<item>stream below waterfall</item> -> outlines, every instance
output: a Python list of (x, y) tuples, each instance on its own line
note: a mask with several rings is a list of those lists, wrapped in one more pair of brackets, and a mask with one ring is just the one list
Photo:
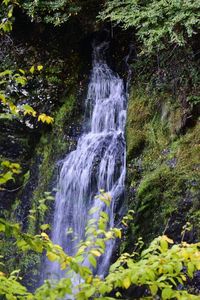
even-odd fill
[[(91, 73), (85, 105), (87, 118), (84, 132), (78, 141), (76, 150), (67, 155), (63, 162), (58, 181), (55, 199), (55, 207), (52, 225), (52, 238), (53, 242), (60, 245), (70, 255), (75, 254), (77, 245), (80, 240), (84, 240), (85, 227), (88, 220), (88, 212), (91, 208), (96, 207), (103, 211), (106, 211), (109, 216), (109, 224), (110, 228), (116, 224), (115, 215), (119, 212), (124, 194), (124, 190), (126, 169), (126, 147), (124, 135), (126, 119), (127, 98), (124, 83), (122, 79), (110, 69), (105, 60), (105, 52), (108, 46), (107, 42), (94, 47), (93, 54), (93, 67)], [(115, 244), (112, 239), (107, 244), (105, 253), (99, 261), (97, 268), (95, 273), (104, 276), (108, 270)], [(66, 276), (56, 263), (48, 263), (45, 268), (45, 273), (51, 274), (47, 277), (60, 278)], [(111, 205), (108, 209), (104, 203), (94, 196), (99, 193), (99, 189), (108, 192), (111, 196)], [(70, 229), (74, 234), (69, 234)]]

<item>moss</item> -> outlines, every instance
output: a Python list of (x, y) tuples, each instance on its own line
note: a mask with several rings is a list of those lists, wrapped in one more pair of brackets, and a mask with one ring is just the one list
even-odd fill
[(150, 111), (147, 99), (146, 98), (141, 95), (143, 94), (136, 95), (132, 91), (129, 101), (127, 124), (127, 128), (126, 132), (127, 138), (127, 154), (128, 158), (130, 158), (139, 152), (144, 146), (146, 138), (146, 133), (144, 127), (147, 122), (150, 115)]
[[(147, 244), (151, 239), (165, 231), (176, 240), (180, 239), (182, 227), (187, 221), (192, 223), (198, 239), (200, 239), (200, 234), (199, 215), (198, 211), (200, 207), (198, 199), (200, 179), (199, 153), (200, 137), (199, 135), (200, 125), (198, 121), (194, 127), (185, 129), (185, 134), (181, 133), (182, 122), (185, 111), (179, 105), (178, 100), (172, 105), (170, 95), (154, 94), (150, 95), (145, 91), (138, 88), (131, 96), (128, 111), (127, 134), (129, 202), (129, 208), (134, 209), (136, 213), (135, 221), (131, 224), (131, 228), (128, 233), (129, 245), (141, 235)], [(165, 113), (161, 110), (164, 105)]]
[(177, 179), (178, 175), (176, 171), (165, 164), (162, 164), (158, 169), (158, 166), (155, 170), (148, 173), (142, 179), (137, 189), (136, 195), (137, 201), (137, 205), (136, 207), (138, 228), (140, 232), (145, 238), (146, 241), (150, 241), (156, 235), (161, 233), (164, 229), (168, 220), (177, 207), (176, 205), (181, 199), (182, 192), (184, 187), (184, 179), (182, 178)]
[(189, 170), (193, 171), (194, 174), (199, 175), (199, 160), (200, 140), (200, 134), (199, 136), (200, 128), (200, 122), (198, 122), (195, 127), (188, 129), (187, 133), (181, 137), (178, 141), (172, 145), (172, 150), (174, 150), (177, 154), (177, 165), (181, 168), (185, 170)]
[(152, 118), (148, 123), (146, 126), (146, 146), (143, 152), (142, 158), (143, 162), (143, 165), (144, 173), (146, 169), (146, 171), (153, 170), (161, 164), (165, 158), (165, 151), (167, 151), (169, 143), (170, 143), (170, 135), (168, 127), (168, 125), (164, 122), (162, 120), (158, 113), (154, 116), (152, 116)]
[(200, 122), (198, 122), (195, 127), (188, 130), (187, 134), (181, 137), (179, 141), (174, 145), (173, 145), (177, 154), (177, 167), (183, 175), (184, 173), (185, 175), (187, 188), (190, 195), (192, 197), (193, 203), (191, 210), (189, 212), (189, 219), (194, 225), (197, 235), (197, 240), (200, 240), (200, 224), (199, 220), (200, 220), (199, 216), (200, 204), (199, 200), (200, 194), (199, 188), (200, 186), (200, 162), (199, 158), (200, 148), (200, 134), (199, 136), (200, 128)]
[(173, 135), (179, 133), (182, 127), (183, 112), (181, 108), (181, 106), (175, 108), (171, 111), (170, 118), (171, 131)]

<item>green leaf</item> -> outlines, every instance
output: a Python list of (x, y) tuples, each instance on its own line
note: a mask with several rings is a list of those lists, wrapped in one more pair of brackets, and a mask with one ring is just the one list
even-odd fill
[(161, 239), (160, 243), (162, 252), (166, 252), (168, 249), (168, 242), (165, 240)]
[(24, 250), (22, 251), (26, 251), (30, 249), (30, 245), (24, 240), (18, 240), (17, 243), (16, 242), (18, 248)]
[(101, 211), (100, 214), (101, 218), (102, 216), (107, 222), (109, 219), (109, 217), (107, 213), (103, 211)]
[(124, 285), (125, 289), (128, 289), (130, 287), (131, 283), (131, 281), (129, 277), (125, 277), (123, 280), (123, 287)]
[(106, 293), (107, 293), (108, 289), (108, 285), (107, 287), (106, 283), (104, 283), (100, 285), (99, 290), (102, 295)]
[(21, 84), (23, 87), (27, 82), (27, 81), (26, 77), (22, 76), (16, 76), (15, 79), (16, 83)]
[(47, 256), (49, 260), (53, 262), (57, 260), (58, 258), (58, 257), (55, 253), (51, 252), (47, 252), (46, 256)]
[(10, 70), (6, 70), (2, 72), (0, 72), (0, 77), (3, 77), (7, 75), (11, 75), (12, 73), (12, 71)]
[(5, 224), (2, 224), (0, 221), (0, 232), (4, 232), (5, 230)]
[(122, 297), (122, 294), (120, 292), (116, 292), (115, 295), (117, 298)]
[(19, 69), (19, 72), (23, 74), (24, 75), (25, 75), (25, 71), (21, 69)]
[(91, 264), (94, 268), (96, 268), (97, 264), (95, 257), (91, 254), (88, 256), (88, 259)]
[(97, 251), (99, 250), (93, 249), (89, 252), (92, 254), (97, 257), (101, 256), (101, 252)]
[(11, 163), (10, 162), (6, 160), (7, 161), (3, 161), (2, 160), (1, 165), (8, 168), (9, 167)]
[(49, 195), (49, 196), (46, 197), (46, 199), (52, 201), (56, 199), (54, 197)]
[(96, 241), (96, 245), (100, 246), (103, 251), (105, 248), (105, 242), (101, 239), (97, 239)]
[(155, 284), (153, 284), (149, 286), (151, 293), (153, 296), (157, 294), (158, 288), (159, 287)]
[(40, 71), (44, 68), (43, 67), (42, 65), (38, 65), (37, 68), (38, 71)]
[(45, 231), (46, 230), (50, 228), (50, 225), (48, 224), (44, 224), (40, 226), (41, 230)]
[(8, 12), (8, 16), (7, 14), (8, 18), (11, 18), (13, 14), (13, 7), (11, 7), (11, 8)]
[(92, 286), (88, 288), (87, 289), (85, 292), (86, 297), (89, 298), (95, 293), (95, 287), (92, 287)]
[(89, 215), (91, 215), (97, 212), (99, 209), (98, 207), (94, 207), (89, 210)]
[(42, 210), (40, 211), (44, 212), (49, 208), (44, 204), (40, 204), (38, 208), (40, 209), (38, 210)]
[(23, 175), (24, 177), (24, 182), (27, 183), (30, 178), (30, 170), (29, 170)]
[(32, 115), (34, 118), (36, 116), (36, 112), (30, 105), (26, 104), (25, 103), (22, 107), (22, 108), (24, 111), (24, 115)]
[(12, 177), (13, 173), (10, 171), (9, 171), (4, 174), (3, 175), (0, 179), (0, 184), (4, 184), (8, 182), (10, 180), (14, 180), (13, 175)]
[(183, 267), (181, 262), (179, 261), (177, 261), (175, 265), (175, 271), (178, 273), (180, 273), (181, 269), (182, 271), (182, 267)]
[(164, 300), (171, 299), (173, 294), (173, 290), (170, 288), (164, 288), (162, 291), (162, 299)]
[(32, 245), (31, 243), (32, 249), (34, 249), (34, 251), (41, 253), (42, 253), (43, 249), (43, 245), (41, 241), (42, 240), (36, 240), (32, 241)]
[(191, 277), (192, 279), (193, 275), (195, 268), (194, 264), (191, 262), (189, 262), (187, 266), (187, 270), (190, 277)]
[(33, 65), (29, 70), (31, 74), (33, 74), (35, 70), (35, 67)]
[(149, 269), (146, 270), (146, 272), (149, 277), (151, 281), (154, 281), (156, 276), (155, 275), (154, 271), (149, 268)]

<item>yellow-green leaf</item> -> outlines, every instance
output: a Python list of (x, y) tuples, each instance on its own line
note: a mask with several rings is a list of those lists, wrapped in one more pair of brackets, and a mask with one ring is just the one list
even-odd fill
[(44, 224), (40, 226), (41, 230), (45, 230), (44, 231), (48, 229), (49, 229), (50, 225), (48, 224)]
[(53, 262), (54, 261), (58, 258), (58, 256), (52, 252), (47, 252), (47, 254), (46, 254), (49, 260)]
[(101, 254), (98, 250), (93, 249), (95, 250), (91, 250), (90, 253), (93, 254), (93, 255), (98, 257), (102, 255)]
[(88, 259), (91, 264), (95, 269), (97, 265), (97, 264), (96, 260), (94, 256), (90, 254), (88, 257)]
[(158, 290), (158, 286), (154, 284), (152, 285), (149, 286), (149, 287), (152, 295), (156, 295), (156, 294)]
[(30, 71), (31, 74), (33, 74), (35, 70), (35, 68), (36, 67), (32, 66), (29, 71)]
[(173, 290), (169, 288), (164, 288), (162, 291), (162, 299), (164, 300), (171, 299), (173, 292)]
[(123, 281), (123, 287), (124, 285), (125, 289), (128, 289), (130, 287), (131, 283), (131, 281), (129, 277), (125, 277)]
[(54, 120), (52, 117), (48, 116), (47, 115), (43, 113), (44, 114), (40, 114), (38, 118), (38, 121), (40, 121), (44, 123), (46, 122), (48, 124), (53, 123), (53, 119)]
[(44, 68), (43, 67), (42, 65), (38, 65), (37, 68), (38, 71), (40, 71)]

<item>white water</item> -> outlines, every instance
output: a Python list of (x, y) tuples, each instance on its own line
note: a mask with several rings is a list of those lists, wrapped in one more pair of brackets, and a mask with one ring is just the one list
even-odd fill
[[(99, 46), (94, 48), (93, 59), (93, 64), (86, 102), (86, 108), (89, 112), (88, 129), (80, 138), (77, 145), (77, 149), (66, 156), (60, 173), (52, 229), (52, 238), (55, 243), (61, 245), (68, 254), (73, 255), (76, 250), (76, 246), (79, 241), (84, 238), (84, 231), (88, 218), (88, 210), (95, 206), (105, 210), (104, 203), (94, 198), (100, 189), (110, 193), (112, 200), (111, 206), (107, 211), (110, 218), (110, 227), (113, 227), (116, 209), (123, 194), (126, 169), (125, 160), (125, 143), (124, 134), (126, 118), (126, 96), (123, 80), (109, 68), (103, 57), (106, 46), (105, 42)], [(103, 257), (99, 263), (97, 273), (102, 276), (107, 272), (114, 247), (114, 242), (110, 241)], [(49, 264), (46, 271), (55, 277), (60, 278), (64, 276), (63, 272), (59, 270), (59, 266), (55, 264)], [(73, 231), (73, 236), (78, 237), (72, 242), (72, 235), (66, 233), (71, 227)]]

